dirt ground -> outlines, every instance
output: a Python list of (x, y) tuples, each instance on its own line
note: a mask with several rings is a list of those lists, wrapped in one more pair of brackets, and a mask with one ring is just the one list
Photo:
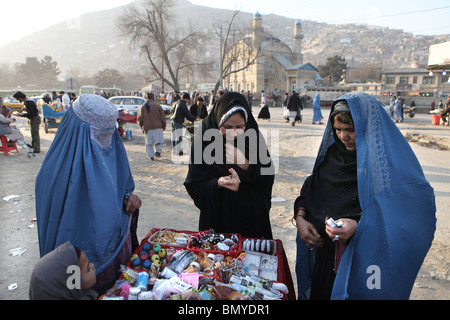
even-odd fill
[[(1, 180), (0, 189), (0, 211), (2, 223), (0, 225), (0, 300), (15, 300), (28, 299), (29, 279), (33, 266), (39, 258), (35, 212), (35, 179), (47, 151), (51, 144), (55, 134), (55, 130), (45, 134), (43, 127), (40, 132), (42, 152), (34, 157), (29, 158), (21, 147), (19, 153), (8, 156), (0, 155)], [(174, 161), (171, 157), (170, 142), (170, 131), (164, 133), (166, 141), (162, 158), (155, 161), (149, 160), (145, 154), (144, 137), (136, 124), (127, 124), (126, 128), (132, 130), (133, 136), (131, 140), (124, 140), (136, 186), (135, 192), (143, 201), (137, 234), (141, 240), (153, 228), (172, 228), (180, 230), (197, 230), (198, 220), (198, 211), (183, 185), (187, 172), (187, 164)], [(269, 137), (278, 137), (279, 144), (273, 143), (268, 139), (269, 149), (272, 155), (278, 154), (278, 169), (273, 190), (273, 203), (271, 213), (272, 226), (274, 237), (282, 240), (286, 251), (294, 281), (295, 242), (296, 230), (291, 223), (293, 202), (299, 193), (301, 185), (312, 169), (325, 125), (311, 125), (312, 109), (303, 110), (304, 122), (293, 127), (283, 121), (281, 109), (271, 109), (272, 121), (259, 121), (261, 129), (266, 129)], [(412, 142), (412, 146), (422, 164), (422, 156), (425, 163), (424, 172), (431, 177), (430, 182), (436, 191), (436, 200), (438, 208), (438, 230), (432, 247), (418, 276), (411, 295), (411, 299), (418, 300), (450, 299), (450, 242), (445, 238), (448, 234), (448, 224), (443, 222), (450, 212), (448, 207), (450, 191), (448, 162), (450, 151), (437, 148), (432, 149)], [(25, 119), (18, 118), (17, 125), (25, 136), (27, 142), (30, 142), (30, 131)], [(12, 249), (24, 249), (21, 255), (14, 255)], [(253, 107), (253, 113), (257, 116), (258, 108)], [(328, 110), (323, 110), (324, 116), (328, 115)], [(434, 163), (434, 159), (439, 159), (439, 164)], [(6, 200), (10, 196), (18, 196)]]

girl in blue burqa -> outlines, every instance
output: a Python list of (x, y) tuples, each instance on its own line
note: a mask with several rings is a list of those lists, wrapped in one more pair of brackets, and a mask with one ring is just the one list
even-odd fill
[[(296, 270), (298, 285), (298, 296), (314, 299), (408, 299), (418, 272), (433, 240), (436, 221), (434, 192), (424, 175), (420, 164), (410, 146), (377, 100), (368, 94), (346, 94), (334, 102), (312, 174), (305, 180), (301, 192), (294, 205), (294, 217), (297, 228), (297, 255)], [(340, 225), (325, 222), (330, 218)]]
[(107, 100), (97, 95), (86, 94), (80, 96), (66, 113), (61, 123), (36, 179), (36, 210), (40, 253), (41, 257), (67, 241), (84, 251), (89, 260), (94, 264), (97, 271), (97, 282), (95, 288), (99, 294), (110, 288), (119, 275), (120, 264), (126, 264), (137, 241), (136, 233), (138, 209), (141, 205), (141, 199), (132, 193), (134, 189), (134, 181), (132, 177), (126, 152), (116, 127), (118, 109)]

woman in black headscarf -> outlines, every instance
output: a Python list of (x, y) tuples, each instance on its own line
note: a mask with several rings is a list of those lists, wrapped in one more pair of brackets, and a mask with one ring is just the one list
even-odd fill
[(213, 229), (217, 232), (226, 233), (238, 233), (246, 237), (251, 237), (271, 239), (272, 235), (269, 213), (271, 206), (272, 187), (274, 182), (274, 168), (263, 137), (243, 95), (235, 92), (227, 92), (217, 101), (208, 117), (203, 121), (201, 133), (196, 135), (192, 148), (190, 165), (186, 180), (184, 184), (195, 205), (200, 209), (199, 230)]

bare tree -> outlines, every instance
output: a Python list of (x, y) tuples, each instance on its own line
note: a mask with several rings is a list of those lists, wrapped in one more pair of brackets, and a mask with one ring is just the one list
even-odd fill
[(147, 82), (152, 82), (161, 80), (164, 90), (164, 83), (166, 83), (175, 90), (180, 90), (180, 77), (183, 71), (206, 64), (199, 62), (196, 53), (196, 45), (201, 35), (190, 28), (182, 30), (175, 30), (169, 26), (173, 25), (174, 16), (170, 13), (173, 6), (172, 0), (146, 0), (141, 8), (133, 5), (128, 7), (123, 14), (119, 17), (118, 26), (124, 35), (130, 38), (130, 47), (139, 49), (148, 60), (152, 73), (152, 77), (144, 76)]
[[(240, 12), (238, 10), (233, 12), (233, 14), (230, 20), (226, 22), (227, 24), (225, 33), (224, 35), (222, 26), (219, 27), (219, 36), (222, 42), (220, 63), (221, 67), (219, 74), (220, 77), (215, 86), (215, 92), (222, 84), (222, 80), (228, 77), (232, 74), (245, 70), (250, 66), (256, 63), (261, 51), (261, 46), (259, 45), (254, 46), (250, 38), (246, 38), (245, 35), (251, 32), (250, 28), (238, 29), (233, 28), (235, 22)], [(241, 62), (239, 67), (237, 67), (237, 61)]]

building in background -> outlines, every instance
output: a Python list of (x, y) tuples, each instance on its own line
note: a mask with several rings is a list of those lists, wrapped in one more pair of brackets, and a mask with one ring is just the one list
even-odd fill
[(301, 49), (303, 36), (301, 23), (297, 22), (294, 26), (293, 48), (291, 48), (279, 39), (270, 34), (265, 32), (262, 24), (263, 20), (261, 14), (256, 13), (253, 18), (253, 29), (251, 34), (243, 38), (227, 53), (226, 60), (238, 51), (239, 57), (234, 63), (233, 70), (240, 70), (241, 66), (245, 66), (247, 61), (253, 58), (257, 55), (255, 63), (240, 71), (232, 74), (224, 79), (224, 88), (234, 91), (249, 91), (257, 95), (263, 90), (268, 93), (273, 92), (279, 92), (296, 90), (297, 93), (306, 92), (307, 88), (316, 86), (320, 80), (319, 72), (317, 68), (310, 63), (304, 63)]
[(442, 96), (449, 96), (450, 94), (450, 41), (445, 42), (433, 45), (430, 46), (428, 65), (429, 75), (430, 77), (434, 76), (436, 78), (437, 86), (436, 91), (437, 95)]

